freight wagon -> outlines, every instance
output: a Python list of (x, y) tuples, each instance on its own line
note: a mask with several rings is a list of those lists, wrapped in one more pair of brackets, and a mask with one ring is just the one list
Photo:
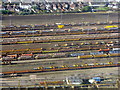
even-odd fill
[(20, 30), (31, 29), (33, 27), (30, 25), (21, 25), (19, 26)]
[(66, 82), (62, 81), (43, 81), (45, 82), (40, 82), (40, 85), (62, 85)]
[(35, 59), (39, 59), (48, 58), (52, 57), (48, 54), (37, 54), (35, 57)]
[(27, 60), (34, 59), (33, 56), (33, 54), (23, 54), (21, 55), (16, 59), (21, 60)]
[(82, 56), (78, 56), (78, 59), (87, 59), (90, 58), (88, 59), (93, 58), (93, 55), (84, 55)]
[(2, 30), (6, 31), (13, 30), (19, 30), (17, 26), (11, 25), (9, 26), (4, 26), (3, 25)]

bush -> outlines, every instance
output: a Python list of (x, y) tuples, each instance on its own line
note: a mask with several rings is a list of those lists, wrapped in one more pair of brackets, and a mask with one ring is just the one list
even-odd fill
[(31, 13), (25, 12), (21, 12), (20, 15), (29, 15)]
[(92, 10), (90, 6), (86, 6), (84, 7), (83, 7), (81, 11), (84, 12), (91, 12)]
[(13, 14), (14, 12), (7, 10), (1, 10), (1, 13), (5, 15)]
[(95, 9), (103, 11), (108, 11), (109, 9), (109, 7), (100, 7)]

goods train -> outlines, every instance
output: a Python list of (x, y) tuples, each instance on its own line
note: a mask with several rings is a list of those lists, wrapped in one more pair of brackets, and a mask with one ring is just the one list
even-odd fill
[[(10, 41), (6, 41), (0, 42), (0, 44), (4, 45), (15, 44), (21, 44), (34, 43), (41, 43), (54, 42), (60, 42), (73, 41), (77, 41), (90, 40), (98, 40), (111, 39), (119, 39), (120, 37), (120, 35), (117, 35), (109, 36), (109, 33), (107, 37), (107, 34), (106, 36), (98, 37), (91, 37), (77, 38), (71, 38), (67, 39), (69, 38), (63, 39), (49, 39), (49, 38), (42, 40), (44, 39), (34, 40), (34, 39), (23, 41), (14, 40)], [(16, 39), (17, 39), (17, 38), (16, 37)]]
[[(54, 29), (58, 28), (58, 25), (57, 24), (53, 24), (49, 25), (51, 24), (47, 24), (45, 25), (23, 25), (17, 26), (13, 25), (9, 26), (4, 26), (2, 27), (2, 31), (8, 31), (13, 30), (11, 31), (25, 30), (29, 30), (30, 29), (31, 30), (42, 29), (40, 30), (44, 29), (42, 30), (47, 29)], [(81, 26), (92, 25), (105, 25), (109, 24), (110, 25), (115, 24), (119, 24), (119, 22), (115, 22), (109, 21), (111, 22), (104, 22), (90, 23), (85, 23), (71, 24), (64, 24), (65, 27), (77, 26)]]
[(100, 48), (104, 48), (102, 47), (107, 48), (113, 48), (118, 47), (119, 43), (119, 41), (113, 41), (115, 42), (111, 41), (109, 42), (105, 42), (101, 41), (103, 42), (91, 42), (93, 43), (89, 42), (87, 42), (83, 43), (85, 42), (79, 43), (66, 43), (62, 45), (55, 44), (55, 48), (41, 48), (29, 49), (31, 48), (25, 49), (12, 50), (8, 50), (0, 51), (2, 54), (2, 55), (11, 54), (15, 54), (30, 53), (36, 54), (39, 53), (46, 53), (59, 52), (78, 51), (93, 50), (98, 50)]
[(73, 70), (86, 69), (99, 68), (112, 67), (119, 67), (120, 66), (120, 62), (116, 63), (110, 62), (106, 63), (102, 63), (92, 64), (84, 64), (76, 66), (75, 65), (64, 67), (63, 66), (59, 67), (53, 66), (44, 68), (43, 66), (42, 68), (35, 70), (29, 70), (17, 71), (3, 72), (4, 75), (14, 74), (18, 74), (22, 73), (20, 74), (26, 73), (30, 73), (41, 72), (45, 72), (56, 71), (60, 71)]
[(110, 50), (106, 53), (106, 49), (102, 49), (101, 51), (101, 49), (97, 52), (92, 52), (88, 54), (89, 53), (85, 54), (87, 53), (73, 53), (69, 54), (65, 53), (57, 53), (43, 54), (26, 54), (16, 55), (18, 54), (13, 55), (1, 56), (1, 60), (2, 64), (10, 64), (11, 62), (9, 61), (15, 61), (16, 60), (20, 61), (21, 60), (29, 60), (34, 59), (32, 60), (37, 59), (49, 58), (53, 58), (68, 57), (78, 57), (80, 59), (88, 59), (92, 58), (90, 59), (95, 58), (100, 58), (115, 57), (119, 57), (120, 55), (120, 49), (119, 51), (120, 48), (113, 48), (112, 50), (108, 49)]
[(20, 31), (11, 31), (13, 32), (9, 31), (5, 32), (0, 32), (1, 37), (5, 38), (12, 37), (24, 37), (28, 36), (26, 37), (35, 36), (47, 36), (45, 35), (49, 36), (53, 36), (56, 35), (54, 36), (59, 35), (69, 35), (73, 34), (71, 35), (85, 34), (94, 34), (109, 33), (119, 33), (118, 27), (114, 27), (110, 28), (102, 28), (104, 29), (100, 28), (96, 30), (94, 29), (64, 29), (52, 30), (54, 29), (48, 30), (34, 30)]

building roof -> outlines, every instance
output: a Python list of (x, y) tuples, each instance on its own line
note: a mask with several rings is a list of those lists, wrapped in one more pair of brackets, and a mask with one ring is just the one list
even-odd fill
[[(26, 3), (39, 2), (46, 2), (44, 1), (49, 2), (105, 2), (114, 1), (112, 0), (1, 0), (4, 2), (21, 2)], [(116, 1), (120, 1), (120, 0), (116, 0)]]

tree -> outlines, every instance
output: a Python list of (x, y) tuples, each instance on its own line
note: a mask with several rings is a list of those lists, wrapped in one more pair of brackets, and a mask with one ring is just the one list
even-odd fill
[(83, 7), (81, 11), (84, 12), (91, 12), (92, 10), (90, 6), (86, 6), (84, 7)]

